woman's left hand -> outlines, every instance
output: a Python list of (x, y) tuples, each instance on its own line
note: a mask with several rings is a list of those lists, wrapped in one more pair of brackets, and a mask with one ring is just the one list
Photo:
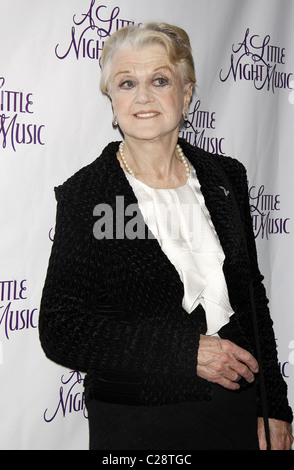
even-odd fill
[[(293, 436), (291, 430), (291, 425), (284, 421), (273, 419), (269, 419), (270, 436), (271, 446), (271, 450), (290, 450), (293, 442)], [(258, 434), (259, 444), (260, 450), (266, 450), (267, 448), (266, 440), (265, 435), (263, 418), (258, 418)]]

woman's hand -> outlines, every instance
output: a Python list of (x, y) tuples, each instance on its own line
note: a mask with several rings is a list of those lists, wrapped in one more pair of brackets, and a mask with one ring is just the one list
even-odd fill
[[(197, 375), (211, 382), (216, 383), (230, 390), (237, 390), (239, 387), (238, 381), (242, 377), (249, 382), (254, 382), (254, 374), (258, 372), (258, 364), (254, 357), (247, 351), (241, 348), (232, 342), (215, 337), (200, 335), (200, 340), (198, 352)], [(269, 419), (271, 446), (271, 450), (290, 450), (293, 443), (293, 438), (290, 424), (281, 420)], [(260, 450), (266, 450), (267, 447), (264, 428), (263, 418), (258, 418), (258, 437)]]
[(200, 335), (200, 340), (198, 352), (197, 369), (197, 375), (211, 382), (216, 383), (230, 390), (237, 390), (241, 386), (237, 383), (242, 376), (246, 381), (250, 383), (254, 381), (254, 374), (258, 372), (258, 364), (255, 358), (247, 351), (228, 340), (224, 340), (216, 337)]
[[(284, 421), (272, 419), (269, 419), (270, 436), (271, 446), (271, 450), (290, 450), (293, 442), (293, 438), (291, 430), (291, 425)], [(260, 450), (266, 450), (267, 448), (263, 419), (264, 418), (258, 418), (258, 434), (259, 444)]]

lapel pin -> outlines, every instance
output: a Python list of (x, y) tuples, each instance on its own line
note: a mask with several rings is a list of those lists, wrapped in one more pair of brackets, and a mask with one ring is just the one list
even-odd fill
[(226, 197), (227, 196), (229, 195), (229, 190), (225, 190), (227, 189), (222, 186), (219, 186), (219, 188), (223, 190)]

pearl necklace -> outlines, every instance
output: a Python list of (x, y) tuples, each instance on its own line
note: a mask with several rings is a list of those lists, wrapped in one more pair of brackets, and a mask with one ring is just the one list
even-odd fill
[[(189, 163), (182, 150), (179, 144), (178, 143), (176, 147), (177, 153), (179, 158), (185, 166), (186, 178), (188, 178), (190, 174), (190, 168)], [(135, 172), (131, 169), (126, 160), (124, 154), (124, 142), (121, 142), (119, 146), (119, 153), (127, 172), (131, 175), (136, 178)]]

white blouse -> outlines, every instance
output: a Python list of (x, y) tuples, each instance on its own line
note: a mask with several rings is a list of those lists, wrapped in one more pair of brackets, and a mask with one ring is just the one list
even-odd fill
[(139, 206), (146, 224), (159, 243), (163, 251), (176, 268), (184, 287), (184, 294), (182, 306), (190, 314), (200, 303), (206, 312), (207, 330), (207, 335), (215, 335), (229, 320), (230, 316), (234, 313), (229, 302), (227, 286), (222, 269), (225, 257), (219, 240), (203, 197), (194, 167), (190, 166), (191, 172), (185, 185), (177, 188), (169, 189), (153, 189), (135, 178), (125, 171), (126, 176), (138, 200)]

